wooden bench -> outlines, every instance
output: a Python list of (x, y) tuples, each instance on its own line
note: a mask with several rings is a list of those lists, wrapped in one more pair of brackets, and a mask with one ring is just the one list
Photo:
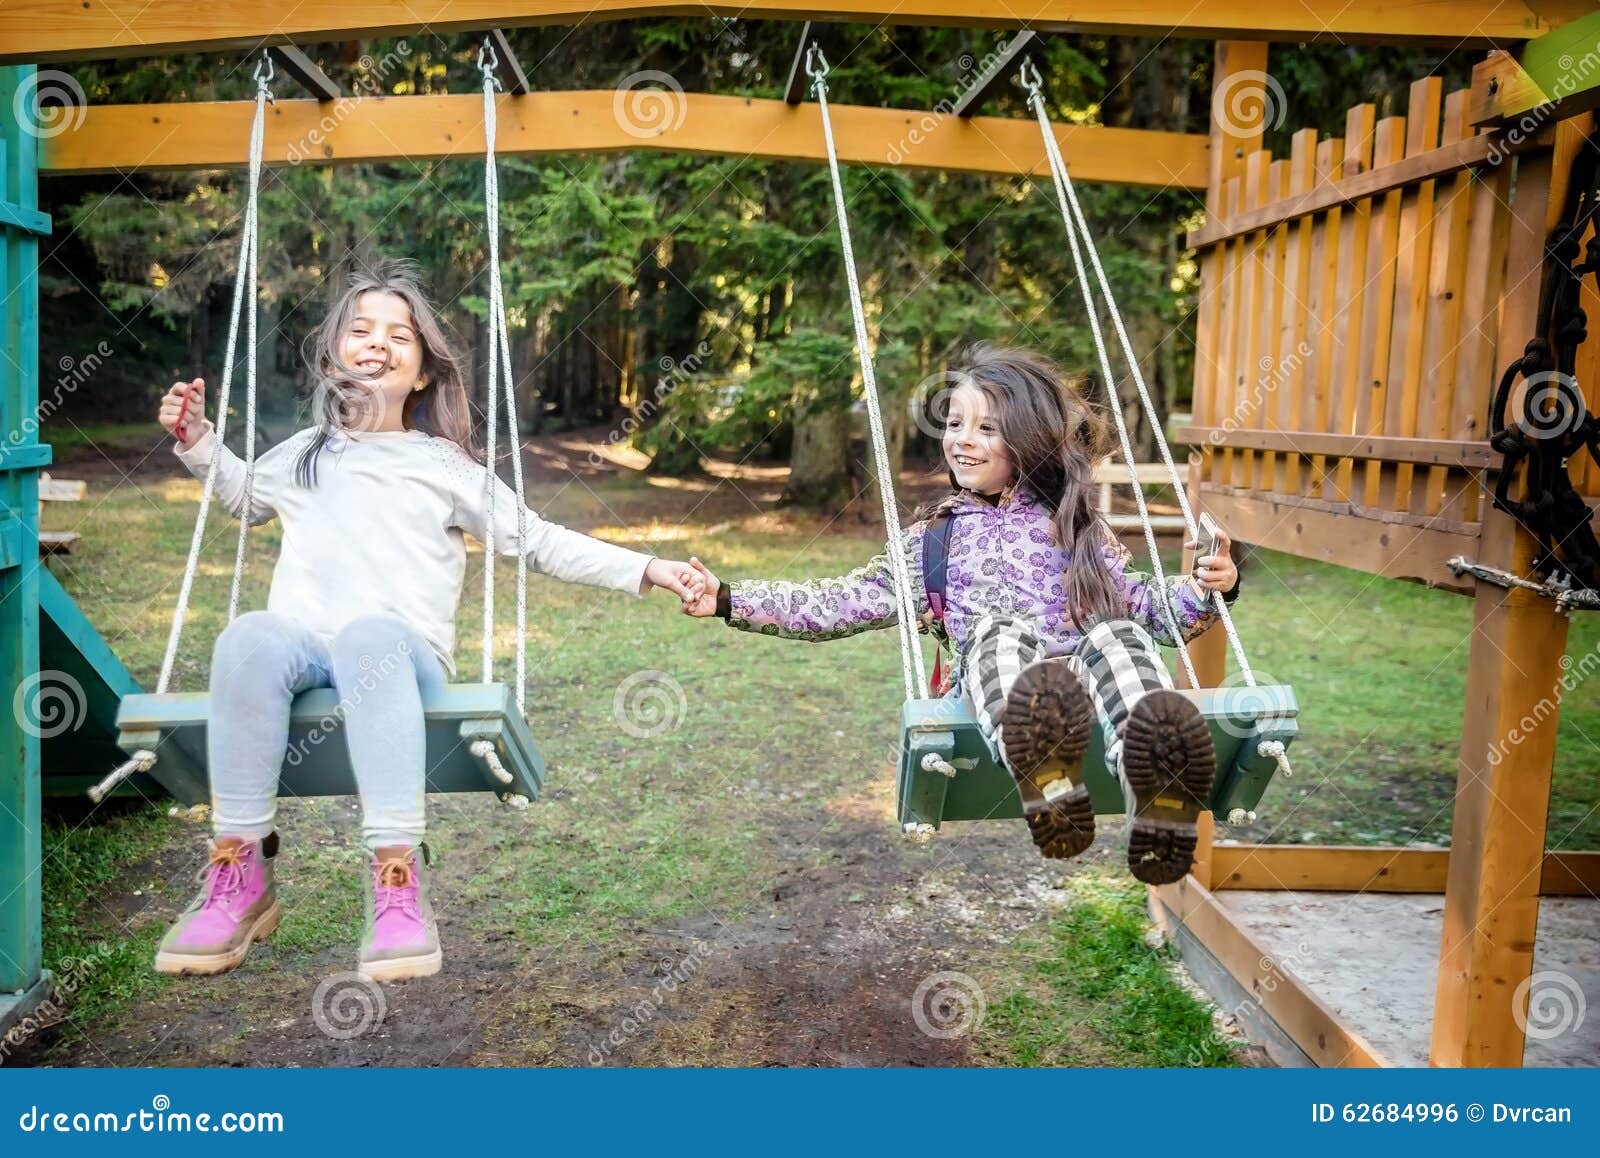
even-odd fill
[[(1099, 489), (1099, 508), (1111, 529), (1119, 534), (1127, 532), (1141, 532), (1140, 521), (1136, 512), (1113, 513), (1111, 509), (1112, 491), (1113, 486), (1131, 486), (1127, 465), (1120, 460), (1110, 459), (1095, 468), (1092, 478)], [(1184, 535), (1185, 527), (1181, 513), (1155, 513), (1153, 509), (1149, 520), (1157, 536)], [(1141, 487), (1170, 485), (1170, 477), (1164, 463), (1141, 463), (1134, 466)]]
[[(87, 493), (87, 483), (81, 480), (56, 479), (45, 473), (41, 473), (39, 479), (39, 496), (41, 524), (45, 502), (83, 501)], [(75, 531), (48, 531), (41, 529), (39, 533), (39, 551), (41, 556), (71, 553), (81, 536)]]

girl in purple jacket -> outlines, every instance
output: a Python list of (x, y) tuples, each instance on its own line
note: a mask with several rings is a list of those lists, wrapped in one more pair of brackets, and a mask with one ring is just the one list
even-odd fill
[[(920, 511), (902, 538), (924, 631), (930, 629), (958, 656), (952, 694), (966, 695), (994, 754), (1017, 780), (1032, 838), (1046, 857), (1071, 857), (1090, 847), (1095, 819), (1080, 765), (1097, 716), (1110, 722), (1116, 738), (1106, 756), (1122, 783), (1130, 820), (1129, 863), (1134, 877), (1152, 884), (1179, 880), (1191, 868), (1197, 821), (1211, 788), (1215, 759), (1206, 723), (1190, 700), (1176, 692), (1156, 645), (1194, 638), (1214, 622), (1210, 591), (1236, 597), (1238, 576), (1224, 532), (1216, 554), (1197, 558), (1194, 574), (1157, 583), (1136, 570), (1094, 506), (1093, 466), (1109, 454), (1108, 426), (1049, 361), (1032, 353), (979, 345), (954, 366), (942, 446), (954, 493)], [(897, 623), (889, 557), (885, 553), (842, 577), (796, 582), (755, 580), (723, 584), (696, 559), (706, 589), (684, 611), (700, 617), (721, 616), (734, 628), (790, 639), (826, 641)], [(944, 615), (937, 623), (922, 583), (922, 552), (930, 528), (950, 520)]]

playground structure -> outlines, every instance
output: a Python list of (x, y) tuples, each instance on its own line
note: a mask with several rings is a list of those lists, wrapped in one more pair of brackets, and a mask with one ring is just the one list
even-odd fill
[[(1451, 850), (1212, 844), (1208, 833), (1191, 876), (1151, 891), (1152, 910), (1200, 979), (1281, 1062), (1344, 1065), (1420, 1060), (1416, 1043), (1388, 1039), (1345, 972), (1378, 979), (1405, 952), (1430, 981), (1417, 1015), (1433, 1029), (1422, 1055), (1437, 1065), (1523, 1065), (1528, 984), (1540, 953), (1540, 903), (1600, 911), (1600, 853), (1547, 853), (1545, 831), (1556, 728), (1544, 701), (1561, 682), (1567, 623), (1550, 599), (1457, 574), (1452, 558), (1526, 576), (1536, 548), (1525, 528), (1488, 501), (1500, 457), (1485, 438), (1493, 384), (1534, 331), (1545, 237), (1565, 198), (1574, 158), (1600, 96), (1600, 28), (1583, 0), (1523, 4), (1476, 0), (1414, 6), (1356, 0), (1326, 24), (1307, 8), (1246, 0), (1158, 3), (1087, 17), (1054, 0), (1007, 9), (918, 0), (893, 10), (855, 0), (819, 12), (775, 0), (749, 8), (707, 7), (748, 18), (888, 20), (1042, 31), (1150, 32), (1217, 39), (1210, 135), (1053, 125), (1073, 178), (1203, 190), (1208, 219), (1190, 238), (1203, 268), (1189, 479), (1192, 504), (1213, 512), (1238, 540), (1471, 596), (1475, 605)], [(89, 781), (120, 758), (114, 725), (118, 701), (139, 689), (38, 559), (38, 473), (51, 456), (37, 440), (37, 240), (51, 225), (37, 207), (37, 174), (245, 165), (251, 102), (85, 108), (72, 129), (41, 141), (10, 118), (35, 63), (118, 55), (227, 50), (416, 32), (422, 22), (400, 6), (367, 2), (266, 17), (250, 3), (216, 3), (199, 15), (155, 6), (131, 18), (58, 0), (1, 12), (0, 87), (0, 322), (10, 357), (1, 369), (7, 442), (0, 456), (0, 645), (13, 688), (52, 668), (73, 673), (87, 694), (87, 722), (66, 736), (42, 738), (11, 715), (0, 720), (0, 994), (0, 1029), (41, 997), (39, 821), (43, 782)], [(1351, 110), (1340, 140), (1298, 132), (1287, 160), (1260, 150), (1269, 83), (1267, 42), (1319, 38), (1462, 45), (1459, 29), (1476, 29), (1465, 44), (1510, 51), (1479, 66), (1471, 90), (1445, 95), (1434, 77), (1413, 84), (1406, 115), (1377, 121), (1370, 104)], [(500, 153), (653, 148), (821, 162), (824, 142), (814, 105), (688, 93), (680, 122), (643, 139), (616, 123), (610, 93), (515, 93), (498, 98)], [(297, 72), (321, 99), (278, 100), (267, 121), (266, 163), (280, 164), (316, 133), (306, 164), (482, 155), (484, 147), (478, 96), (352, 98), (332, 129), (322, 128), (329, 101), (343, 100), (312, 67)], [(924, 137), (907, 165), (1042, 176), (1050, 172), (1032, 120), (971, 116), (1027, 49), (1020, 36), (951, 114), (835, 105), (834, 128), (841, 162), (884, 165), (893, 144), (915, 127)], [(463, 31), (574, 19), (573, 8), (546, 0), (436, 4), (429, 27)], [(1373, 923), (1363, 946), (1336, 948), (1296, 912), (1305, 892)], [(1214, 632), (1194, 649), (1202, 687), (1225, 683), (1224, 641)], [(671, 4), (596, 1), (590, 19), (675, 14)], [(1592, 508), (1600, 501), (1600, 470), (1574, 458), (1571, 477)], [(1583, 348), (1578, 377), (1595, 407), (1600, 339)], [(1504, 742), (1526, 715), (1544, 721), (1514, 745)], [(1413, 898), (1443, 892), (1440, 919)], [(1566, 77), (1547, 71), (1564, 53)], [(1598, 61), (1579, 76), (1572, 59)]]

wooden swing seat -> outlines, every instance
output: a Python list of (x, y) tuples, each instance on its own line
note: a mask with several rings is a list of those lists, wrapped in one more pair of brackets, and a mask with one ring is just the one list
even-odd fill
[[(938, 827), (945, 821), (1021, 818), (1022, 810), (1017, 787), (1010, 773), (993, 759), (972, 710), (963, 696), (914, 700), (903, 704), (897, 799), (900, 824)], [(1223, 821), (1238, 809), (1248, 815), (1259, 802), (1278, 767), (1277, 760), (1258, 751), (1262, 741), (1277, 741), (1287, 747), (1297, 733), (1298, 702), (1290, 686), (1249, 686), (1182, 691), (1199, 707), (1209, 726), (1216, 753), (1217, 774), (1208, 807)], [(1121, 789), (1105, 758), (1107, 735), (1104, 725), (1093, 730), (1083, 766), (1096, 814), (1120, 814), (1126, 811)]]
[[(537, 799), (545, 778), (545, 763), (509, 686), (500, 683), (452, 684), (423, 697), (427, 761), (426, 787), (429, 792), (497, 791)], [(149, 774), (184, 805), (205, 803), (211, 800), (207, 755), (209, 698), (206, 693), (133, 694), (123, 697), (117, 719), (120, 747), (129, 752), (146, 749), (159, 755)], [(338, 712), (339, 694), (329, 687), (300, 692), (291, 704), (288, 746), (280, 774), (279, 791), (282, 796), (355, 795), (357, 788)], [(478, 739), (493, 743), (500, 762), (514, 781), (503, 785), (470, 747)]]

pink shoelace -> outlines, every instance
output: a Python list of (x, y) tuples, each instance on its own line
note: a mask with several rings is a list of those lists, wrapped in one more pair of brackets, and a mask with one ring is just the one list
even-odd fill
[(232, 901), (243, 889), (245, 884), (245, 865), (242, 855), (242, 846), (213, 846), (210, 863), (205, 871), (210, 874), (209, 890), (202, 909), (211, 909), (217, 907), (231, 907)]
[(410, 858), (378, 861), (375, 871), (375, 902), (374, 917), (375, 921), (393, 908), (416, 920), (421, 920), (418, 906), (419, 894), (416, 876)]

